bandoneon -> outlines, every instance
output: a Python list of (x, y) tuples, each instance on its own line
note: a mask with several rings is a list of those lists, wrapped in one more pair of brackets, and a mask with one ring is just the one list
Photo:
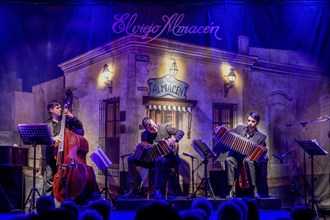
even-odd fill
[(259, 145), (258, 144), (239, 135), (231, 131), (225, 126), (220, 126), (220, 128), (216, 134), (214, 136), (215, 140), (216, 140), (221, 144), (228, 148), (245, 156), (249, 156), (251, 160), (256, 161), (260, 160), (264, 157), (267, 152), (267, 151), (266, 147)]
[(157, 144), (150, 144), (146, 142), (142, 142), (137, 145), (134, 152), (134, 158), (140, 162), (141, 163), (145, 163), (147, 164), (155, 161), (157, 157), (161, 156), (165, 156), (169, 154), (171, 151), (171, 150), (169, 146), (168, 141), (164, 140), (160, 140)]

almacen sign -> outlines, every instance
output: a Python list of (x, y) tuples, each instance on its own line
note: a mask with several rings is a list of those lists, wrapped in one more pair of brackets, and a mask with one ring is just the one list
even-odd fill
[(186, 83), (182, 81), (175, 79), (172, 75), (168, 74), (163, 77), (159, 78), (152, 78), (148, 80), (149, 90), (149, 96), (156, 97), (161, 97), (166, 95), (170, 95), (176, 98), (181, 99), (187, 99), (186, 92), (189, 87), (190, 86)]

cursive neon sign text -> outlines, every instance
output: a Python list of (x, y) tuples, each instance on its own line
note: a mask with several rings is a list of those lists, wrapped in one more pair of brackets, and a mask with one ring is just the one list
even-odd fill
[[(148, 25), (146, 24), (136, 24), (138, 16), (136, 13), (131, 15), (128, 13), (124, 14), (116, 14), (114, 17), (115, 21), (112, 26), (113, 31), (118, 34), (125, 33), (129, 35), (139, 35), (146, 43), (151, 41), (159, 37), (162, 33), (172, 34), (176, 36), (183, 36), (189, 34), (213, 34), (217, 40), (223, 40), (219, 35), (220, 27), (212, 24), (204, 26), (195, 26), (197, 25), (189, 26), (181, 25), (185, 15), (176, 13), (170, 16), (164, 15), (162, 17), (163, 25), (157, 24), (152, 23)], [(150, 38), (146, 40), (149, 36)]]

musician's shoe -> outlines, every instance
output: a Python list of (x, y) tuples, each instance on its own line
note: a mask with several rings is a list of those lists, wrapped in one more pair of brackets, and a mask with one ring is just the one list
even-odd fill
[(253, 197), (256, 199), (260, 199), (261, 198), (260, 193), (259, 195), (256, 185), (253, 192)]
[(157, 188), (154, 192), (154, 198), (157, 199), (163, 199), (163, 197), (161, 191), (158, 189)]
[(228, 199), (235, 198), (236, 197), (236, 193), (235, 186), (233, 186), (230, 191), (228, 196), (227, 197)]
[(131, 197), (135, 195), (140, 195), (141, 193), (141, 189), (139, 188), (132, 188), (134, 189), (130, 189), (127, 193), (122, 196), (127, 198), (130, 197)]

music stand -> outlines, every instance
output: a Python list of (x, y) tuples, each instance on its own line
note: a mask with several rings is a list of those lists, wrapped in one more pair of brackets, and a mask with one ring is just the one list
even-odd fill
[(104, 152), (100, 146), (97, 146), (97, 148), (90, 156), (91, 159), (95, 164), (102, 172), (102, 173), (105, 177), (105, 185), (103, 189), (101, 190), (100, 194), (101, 196), (104, 191), (105, 196), (105, 200), (108, 200), (108, 196), (109, 194), (111, 204), (112, 204), (113, 209), (115, 207), (115, 203), (108, 186), (108, 178), (109, 174), (108, 172), (108, 168), (112, 163), (108, 157)]
[[(194, 139), (191, 145), (200, 156), (204, 159), (198, 167), (202, 165), (203, 163), (204, 167), (204, 177), (195, 191), (194, 193), (193, 191), (192, 197), (195, 197), (197, 192), (202, 189), (201, 188), (201, 187), (204, 182), (204, 194), (205, 198), (209, 198), (210, 195), (213, 199), (215, 199), (215, 197), (208, 175), (207, 167), (208, 163), (210, 157), (216, 157), (216, 155), (212, 150), (202, 139), (197, 138), (195, 139)], [(210, 189), (210, 194), (209, 193), (208, 189), (209, 191)]]
[[(310, 201), (312, 206), (312, 213), (314, 214), (316, 212), (318, 218), (318, 212), (320, 209), (314, 197), (314, 168), (313, 163), (314, 159), (314, 155), (326, 155), (329, 153), (326, 151), (321, 147), (320, 147), (315, 139), (312, 140), (296, 140), (296, 141), (299, 145), (307, 154), (311, 156), (311, 187), (310, 191), (311, 197)], [(317, 210), (315, 210), (315, 208), (316, 206)]]
[[(315, 120), (309, 121), (300, 122), (291, 124), (287, 124), (286, 127), (295, 126), (301, 125), (303, 137), (305, 140), (305, 132), (304, 128), (305, 128), (307, 124), (314, 123), (316, 123), (328, 121), (330, 120), (330, 117), (326, 115), (325, 115)], [(307, 185), (310, 192), (311, 190), (307, 183), (306, 176), (306, 152), (304, 152), (303, 157), (303, 162), (304, 180), (304, 190), (305, 204), (306, 207), (307, 203)]]
[(48, 128), (47, 124), (18, 124), (18, 130), (20, 134), (20, 136), (22, 140), (25, 145), (32, 145), (34, 149), (33, 160), (33, 184), (30, 192), (24, 204), (24, 208), (29, 200), (30, 200), (30, 204), (29, 211), (30, 212), (35, 209), (35, 193), (37, 193), (40, 197), (41, 195), (35, 185), (36, 179), (35, 181), (36, 175), (36, 146), (39, 145), (52, 145), (53, 143), (50, 132)]

